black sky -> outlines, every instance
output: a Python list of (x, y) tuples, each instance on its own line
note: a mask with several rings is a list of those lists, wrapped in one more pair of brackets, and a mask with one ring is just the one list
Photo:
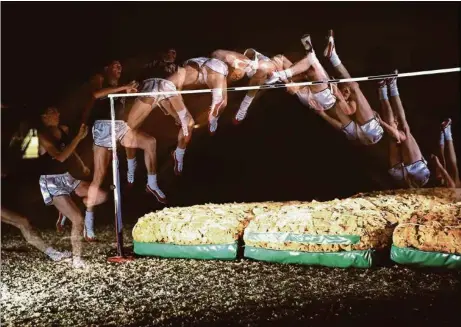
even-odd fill
[[(459, 3), (427, 2), (322, 2), (284, 2), (206, 2), (202, 3), (174, 2), (169, 3), (145, 2), (2, 3), (2, 100), (9, 99), (28, 104), (29, 108), (60, 99), (73, 87), (82, 84), (106, 57), (132, 58), (142, 54), (152, 55), (166, 45), (176, 47), (180, 61), (196, 56), (205, 56), (215, 49), (242, 49), (253, 47), (268, 55), (283, 53), (296, 60), (303, 54), (299, 38), (306, 33), (310, 33), (320, 58), (328, 29), (335, 29), (338, 53), (353, 77), (388, 73), (397, 68), (402, 72), (458, 67), (460, 51)], [(281, 90), (267, 92), (257, 103), (243, 126), (231, 127), (230, 121), (244, 95), (236, 91), (221, 121), (219, 132), (212, 141), (207, 135), (195, 135), (186, 160), (189, 169), (179, 185), (166, 186), (166, 192), (177, 195), (183, 203), (214, 201), (313, 198), (318, 196), (327, 198), (379, 187), (366, 173), (366, 169), (379, 171), (386, 177), (387, 162), (360, 148), (351, 147), (341, 134), (337, 133)], [(399, 86), (412, 130), (427, 159), (436, 144), (438, 125), (443, 118), (452, 117), (458, 131), (460, 124), (459, 74), (448, 74), (399, 79)], [(145, 125), (146, 129), (158, 139), (160, 167), (168, 162), (166, 147), (175, 146), (177, 129), (169, 119), (155, 112)], [(380, 108), (375, 83), (369, 82), (361, 85), (373, 108)], [(63, 116), (70, 123), (79, 114), (69, 109)], [(91, 141), (85, 159), (91, 161)], [(330, 65), (321, 58), (330, 74)], [(187, 104), (194, 111), (194, 100)], [(159, 177), (172, 181), (173, 177)], [(164, 169), (170, 174), (171, 166)]]
[(270, 54), (299, 50), (299, 37), (305, 33), (312, 33), (314, 42), (323, 46), (325, 33), (330, 28), (336, 29), (339, 40), (338, 48), (341, 54), (349, 59), (349, 67), (357, 62), (355, 74), (367, 74), (380, 73), (398, 66), (402, 70), (414, 70), (456, 66), (459, 62), (459, 3), (350, 2), (342, 3), (288, 2), (279, 2), (115, 2), (32, 2), (2, 3), (2, 95), (25, 93), (25, 79), (32, 93), (43, 90), (47, 93), (54, 93), (70, 84), (84, 80), (107, 57), (129, 57), (144, 53), (153, 53), (157, 49), (170, 44), (177, 47), (182, 60), (191, 56), (204, 55), (217, 48), (239, 48), (254, 47)]

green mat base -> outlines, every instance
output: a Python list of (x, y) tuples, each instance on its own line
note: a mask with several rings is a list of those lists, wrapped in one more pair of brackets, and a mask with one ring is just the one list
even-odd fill
[(244, 257), (262, 261), (290, 264), (318, 265), (323, 266), (345, 268), (353, 267), (358, 268), (370, 268), (373, 264), (374, 250), (355, 251), (333, 252), (306, 252), (286, 251), (258, 248), (249, 246), (245, 246)]
[(133, 241), (134, 247), (134, 252), (139, 255), (150, 256), (155, 256), (167, 258), (177, 258), (215, 260), (235, 260), (237, 255), (237, 243), (217, 245), (213, 245), (209, 244), (205, 245), (181, 245), (161, 243), (149, 243)]
[(422, 267), (443, 267), (457, 269), (461, 269), (461, 256), (459, 255), (436, 252), (430, 252), (409, 248), (402, 248), (392, 245), (391, 252), (391, 259), (395, 262), (401, 264), (417, 266)]

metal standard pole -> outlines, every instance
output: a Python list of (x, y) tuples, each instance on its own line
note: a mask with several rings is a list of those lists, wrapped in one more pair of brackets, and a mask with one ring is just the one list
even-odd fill
[(117, 151), (116, 134), (115, 121), (115, 117), (114, 98), (111, 96), (109, 96), (110, 100), (111, 112), (111, 130), (112, 152), (113, 185), (114, 189), (114, 196), (115, 218), (116, 239), (117, 243), (117, 256), (115, 257), (108, 258), (108, 261), (113, 262), (123, 262), (132, 260), (132, 257), (126, 257), (123, 252), (123, 227), (122, 218), (121, 201), (120, 186), (119, 169)]

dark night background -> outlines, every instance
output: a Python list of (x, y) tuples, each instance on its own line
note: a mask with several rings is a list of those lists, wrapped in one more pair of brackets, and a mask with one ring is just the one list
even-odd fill
[[(458, 67), (460, 34), (459, 17), (459, 3), (410, 3), (392, 2), (322, 3), (285, 1), (265, 3), (238, 2), (192, 3), (115, 3), (2, 3), (2, 101), (23, 107), (20, 114), (26, 117), (47, 104), (58, 103), (64, 124), (77, 128), (81, 109), (79, 89), (104, 60), (114, 57), (123, 59), (124, 73), (129, 76), (140, 61), (167, 47), (176, 47), (179, 62), (195, 56), (206, 56), (215, 49), (243, 49), (252, 47), (267, 55), (283, 53), (293, 60), (300, 59), (303, 54), (300, 38), (304, 33), (310, 33), (319, 58), (329, 73), (333, 73), (331, 66), (322, 56), (327, 30), (335, 29), (338, 54), (353, 77), (388, 73), (397, 68), (402, 72)], [(230, 122), (245, 93), (233, 92), (215, 138), (210, 138), (205, 130), (198, 130), (186, 154), (184, 176), (180, 179), (174, 177), (168, 150), (175, 148), (177, 131), (173, 121), (158, 110), (153, 112), (143, 128), (158, 139), (159, 186), (165, 191), (172, 205), (185, 205), (209, 202), (328, 199), (350, 195), (359, 192), (393, 187), (387, 174), (387, 139), (372, 147), (352, 146), (346, 139), (283, 90), (268, 90), (253, 106), (243, 125), (235, 127)], [(411, 129), (427, 160), (437, 147), (439, 123), (447, 116), (453, 119), (453, 131), (457, 152), (461, 153), (458, 132), (461, 126), (459, 73), (399, 79), (399, 89)], [(28, 170), (20, 175), (22, 189), (8, 194), (22, 195), (22, 200), (5, 199), (5, 184), (2, 194), (3, 205), (15, 203), (34, 220), (43, 214), (56, 215), (55, 209), (44, 207), (38, 187), (39, 168), (31, 160), (17, 166)], [(145, 171), (142, 153), (138, 152), (137, 188), (131, 195), (123, 194), (125, 217), (137, 218), (144, 213), (159, 207), (142, 192), (145, 182)], [(376, 82), (361, 83), (363, 91), (374, 109), (380, 111)], [(194, 96), (185, 99), (194, 116), (209, 104), (209, 96)], [(91, 136), (78, 148), (88, 166), (92, 165)], [(98, 215), (97, 221), (111, 221), (113, 216), (112, 203), (104, 205), (107, 214)], [(120, 152), (122, 181), (125, 176), (125, 156)], [(2, 116), (2, 129), (8, 123)]]

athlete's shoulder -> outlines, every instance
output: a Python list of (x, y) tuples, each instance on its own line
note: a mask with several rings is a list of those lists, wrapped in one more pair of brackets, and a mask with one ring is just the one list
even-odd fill
[(92, 86), (99, 86), (99, 87), (103, 84), (104, 80), (104, 76), (102, 74), (98, 73), (91, 77), (90, 82)]

